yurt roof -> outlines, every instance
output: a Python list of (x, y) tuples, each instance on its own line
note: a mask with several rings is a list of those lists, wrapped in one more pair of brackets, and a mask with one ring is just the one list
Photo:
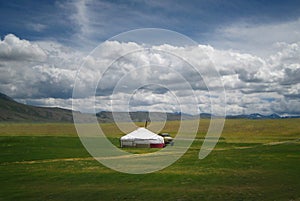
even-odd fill
[(163, 137), (162, 137), (151, 131), (145, 128), (141, 127), (133, 131), (122, 137), (121, 136), (121, 140), (139, 139), (145, 140), (150, 139), (159, 139), (163, 141)]

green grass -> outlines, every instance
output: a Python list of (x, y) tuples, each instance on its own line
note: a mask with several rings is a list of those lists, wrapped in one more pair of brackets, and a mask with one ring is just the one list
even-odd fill
[[(198, 155), (209, 120), (202, 121), (196, 140), (184, 156), (170, 166), (158, 172), (142, 175), (132, 175), (116, 172), (102, 165), (91, 158), (81, 143), (72, 124), (0, 124), (0, 177), (1, 183), (0, 200), (300, 200), (300, 179), (299, 174), (300, 160), (300, 125), (299, 119), (289, 119), (285, 120), (226, 120), (224, 131), (221, 139), (209, 156), (202, 160), (198, 160)], [(114, 124), (106, 124), (101, 126), (108, 131), (107, 135), (114, 144), (118, 146), (118, 138), (122, 135)], [(174, 135), (179, 122), (168, 122), (164, 130)], [(136, 149), (134, 153), (143, 153), (145, 149)], [(283, 142), (277, 144), (272, 142)]]

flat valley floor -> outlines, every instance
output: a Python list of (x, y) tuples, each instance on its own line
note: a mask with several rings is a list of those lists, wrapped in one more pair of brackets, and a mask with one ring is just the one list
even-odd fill
[[(200, 125), (196, 139), (185, 155), (172, 165), (158, 172), (140, 175), (125, 174), (114, 171), (104, 166), (90, 156), (81, 143), (73, 124), (45, 123), (0, 123), (0, 178), (1, 182), (0, 195), (0, 201), (13, 200), (152, 200), (274, 200), (300, 200), (300, 119), (260, 120), (248, 120), (242, 119), (226, 120), (222, 135), (216, 147), (206, 158), (199, 160), (198, 155), (210, 120), (200, 120)], [(101, 126), (113, 144), (119, 146), (119, 138), (123, 135), (114, 124), (101, 124)], [(173, 120), (165, 125), (164, 132), (168, 132), (174, 137), (178, 128), (179, 122)], [(125, 149), (129, 152), (140, 154), (151, 151), (158, 151), (154, 149)]]

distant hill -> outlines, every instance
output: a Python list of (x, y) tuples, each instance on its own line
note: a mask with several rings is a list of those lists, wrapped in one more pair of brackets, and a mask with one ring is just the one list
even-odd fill
[(0, 121), (23, 122), (73, 122), (72, 111), (70, 110), (60, 108), (40, 107), (32, 106), (23, 104), (15, 101), (7, 95), (0, 93)]
[[(6, 121), (13, 122), (73, 122), (72, 110), (65, 109), (54, 107), (38, 107), (24, 104), (17, 102), (10, 97), (0, 92), (0, 122)], [(205, 118), (218, 117), (212, 115), (208, 113), (202, 113), (199, 115), (192, 115), (180, 113), (173, 113), (151, 112), (143, 111), (129, 112), (129, 118), (127, 112), (114, 112), (114, 117), (112, 112), (108, 111), (102, 111), (96, 114), (99, 122), (103, 123), (107, 123), (116, 121), (121, 122), (126, 122), (130, 121), (139, 122), (145, 122), (147, 118), (153, 121), (162, 121), (185, 120), (189, 120), (201, 118)], [(246, 115), (229, 115), (225, 117), (228, 119), (271, 119), (294, 118), (300, 118), (300, 116), (286, 116), (282, 117), (276, 114), (266, 115), (262, 115), (258, 113)], [(89, 122), (89, 119), (94, 115), (88, 114), (82, 114), (79, 112), (77, 112), (81, 114), (84, 121)]]
[(225, 117), (228, 119), (275, 119), (292, 118), (299, 118), (300, 116), (286, 116), (282, 117), (277, 114), (274, 113), (270, 115), (264, 115), (257, 113), (252, 113), (254, 114), (250, 114), (246, 115), (248, 114), (238, 115), (229, 115)]
[[(151, 118), (149, 118), (149, 112), (138, 111), (136, 112), (129, 112), (130, 118), (129, 120), (128, 117), (127, 112), (114, 112), (115, 117), (117, 117), (117, 121), (120, 121), (127, 122), (131, 120), (135, 122), (145, 122), (147, 118), (153, 120), (158, 121), (163, 121), (167, 119), (169, 121), (182, 119), (183, 120), (188, 120), (197, 119), (200, 117), (202, 119), (219, 118), (218, 117), (208, 113), (201, 113), (200, 115), (193, 115), (178, 113), (169, 113), (151, 112)], [(234, 115), (230, 115), (226, 116), (226, 119), (273, 119), (294, 118), (300, 118), (300, 116), (286, 116), (282, 117), (277, 114), (265, 115), (263, 115), (258, 113), (254, 113), (252, 114)], [(112, 112), (108, 111), (102, 111), (96, 114), (100, 122), (113, 122), (114, 118)]]
[(96, 114), (98, 118), (99, 122), (112, 122), (116, 121), (121, 122), (127, 122), (131, 121), (138, 122), (145, 122), (145, 121), (150, 119), (153, 121), (164, 121), (167, 119), (168, 121), (181, 120), (179, 119), (188, 120), (195, 119), (199, 117), (200, 116), (195, 116), (187, 114), (177, 113), (172, 113), (152, 112), (150, 113), (146, 111), (143, 111), (129, 112), (129, 117), (127, 112), (116, 112), (106, 111), (102, 111)]

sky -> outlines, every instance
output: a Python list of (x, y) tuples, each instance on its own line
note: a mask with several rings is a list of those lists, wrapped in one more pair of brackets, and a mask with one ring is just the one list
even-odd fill
[[(49, 106), (72, 108), (84, 112), (91, 112), (103, 110), (145, 110), (195, 113), (195, 106), (201, 112), (222, 113), (224, 106), (227, 114), (248, 114), (252, 113), (290, 115), (300, 115), (300, 2), (289, 0), (285, 1), (243, 0), (224, 1), (218, 0), (182, 1), (87, 1), (15, 1), (0, 1), (0, 86), (0, 91), (23, 103), (41, 106)], [(158, 38), (150, 34), (153, 39), (157, 39), (160, 43), (144, 45), (143, 41), (133, 40), (122, 40), (122, 32), (145, 28), (155, 28), (169, 30), (170, 37), (187, 37), (196, 43), (170, 43), (168, 37)], [(78, 77), (82, 82), (74, 98), (73, 93)], [(108, 70), (106, 65), (111, 61), (115, 61)], [(218, 75), (214, 74), (206, 69), (215, 69)], [(224, 88), (226, 100), (222, 95)], [(96, 87), (94, 95), (90, 93)], [(137, 54), (133, 51), (141, 50)], [(144, 51), (146, 47), (151, 50)]]

